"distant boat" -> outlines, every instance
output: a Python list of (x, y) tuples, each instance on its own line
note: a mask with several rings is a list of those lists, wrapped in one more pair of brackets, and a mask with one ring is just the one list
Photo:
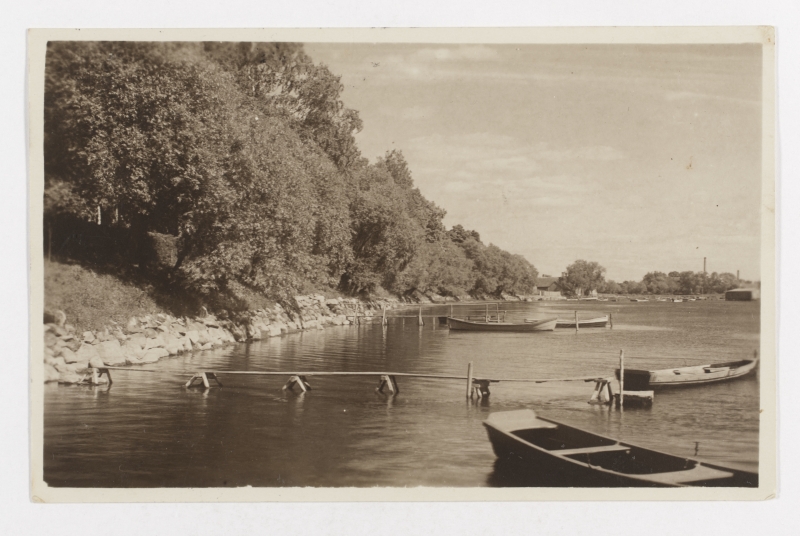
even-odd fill
[(635, 298), (631, 298), (630, 301), (633, 302), (646, 302), (649, 300), (640, 298), (639, 299)]
[(484, 423), (494, 451), (500, 462), (514, 464), (531, 475), (531, 485), (536, 485), (536, 480), (549, 478), (564, 487), (591, 485), (638, 487), (758, 487), (758, 474), (699, 461), (629, 444), (551, 420), (538, 417), (531, 409), (492, 413)]
[(674, 298), (671, 300), (675, 303), (679, 303), (683, 301), (683, 299), (679, 298)]
[(553, 318), (528, 322), (519, 323), (503, 322), (475, 322), (448, 317), (449, 326), (451, 330), (474, 331), (516, 332), (525, 332), (554, 331), (557, 322), (557, 318)]
[[(606, 327), (609, 319), (608, 315), (605, 316), (582, 320), (578, 319), (578, 328), (601, 328)], [(555, 326), (557, 328), (575, 328), (575, 319), (558, 319)], [(539, 322), (535, 319), (525, 319), (526, 324), (527, 323)]]
[[(727, 381), (743, 377), (754, 371), (758, 363), (757, 353), (753, 359), (748, 359), (736, 361), (650, 371), (625, 368), (625, 390), (642, 391), (671, 387), (686, 386)], [(619, 380), (619, 368), (614, 372)]]

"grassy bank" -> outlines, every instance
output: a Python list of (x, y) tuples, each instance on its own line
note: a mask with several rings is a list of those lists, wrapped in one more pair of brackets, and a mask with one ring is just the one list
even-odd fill
[(114, 274), (99, 272), (77, 264), (44, 261), (45, 311), (62, 310), (67, 316), (67, 322), (74, 325), (79, 331), (99, 329), (113, 321), (124, 325), (131, 316), (161, 313), (185, 314), (185, 308), (176, 302), (175, 298), (143, 281)]

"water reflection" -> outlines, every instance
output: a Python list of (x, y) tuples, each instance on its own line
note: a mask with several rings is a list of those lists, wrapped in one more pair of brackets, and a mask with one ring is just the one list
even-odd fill
[[(693, 456), (698, 441), (703, 459), (755, 469), (758, 457), (758, 382), (753, 378), (676, 392), (658, 392), (651, 409), (625, 407), (624, 413), (607, 406), (588, 405), (594, 383), (492, 383), (490, 397), (465, 399), (465, 381), (400, 377), (399, 394), (375, 393), (376, 376), (311, 377), (313, 392), (281, 391), (288, 376), (226, 375), (224, 388), (181, 388), (195, 370), (312, 371), (363, 371), (408, 372), (464, 376), (471, 361), (477, 377), (528, 378), (612, 375), (621, 349), (625, 349), (627, 368), (661, 368), (751, 356), (758, 329), (758, 304), (696, 303), (677, 314), (674, 304), (621, 304), (614, 309), (614, 329), (557, 332), (545, 335), (457, 333), (431, 326), (405, 325), (405, 319), (389, 317), (387, 327), (377, 323), (300, 333), (162, 361), (145, 367), (156, 371), (185, 370), (184, 375), (115, 371), (113, 388), (45, 385), (45, 480), (55, 486), (420, 486), (549, 485), (497, 462), (482, 423), (490, 412), (530, 407), (548, 417), (611, 437), (684, 456)], [(508, 304), (509, 316), (532, 317), (543, 312), (564, 316), (577, 306)], [(585, 305), (581, 315), (607, 311), (608, 305)], [(660, 329), (628, 329), (626, 325)]]

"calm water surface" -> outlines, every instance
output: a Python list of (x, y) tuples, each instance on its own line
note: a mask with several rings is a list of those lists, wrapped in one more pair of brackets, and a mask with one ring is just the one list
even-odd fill
[(163, 360), (146, 369), (187, 371), (181, 375), (115, 371), (112, 388), (46, 384), (44, 424), (44, 474), (50, 486), (140, 487), (275, 486), (468, 486), (507, 485), (494, 469), (495, 457), (481, 423), (493, 411), (532, 408), (544, 416), (620, 439), (680, 455), (696, 457), (757, 471), (759, 388), (756, 376), (727, 383), (657, 393), (651, 409), (626, 408), (624, 412), (587, 404), (595, 384), (580, 382), (538, 384), (492, 383), (490, 399), (472, 403), (465, 399), (466, 381), (398, 378), (400, 392), (395, 398), (375, 393), (378, 377), (309, 377), (313, 390), (303, 395), (280, 390), (288, 377), (221, 376), (224, 388), (185, 389), (181, 386), (195, 369), (270, 371), (383, 371), (465, 375), (468, 362), (473, 362), (477, 376), (535, 378), (611, 375), (624, 348), (627, 368), (665, 368), (750, 357), (759, 344), (759, 303), (712, 301), (682, 303), (580, 302), (503, 304), (511, 319), (572, 316), (577, 308), (582, 318), (613, 312), (614, 329), (561, 330), (537, 334), (451, 332), (429, 321), (420, 329), (414, 319), (393, 318), (385, 329), (380, 324), (329, 328)]

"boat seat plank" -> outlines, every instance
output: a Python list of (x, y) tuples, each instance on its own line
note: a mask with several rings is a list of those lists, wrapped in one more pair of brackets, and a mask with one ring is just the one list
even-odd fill
[(550, 451), (561, 456), (578, 454), (606, 452), (623, 451), (628, 451), (631, 447), (619, 444), (615, 444), (611, 445), (586, 447)]
[(733, 473), (726, 471), (716, 469), (698, 464), (694, 468), (686, 470), (642, 475), (645, 479), (660, 483), (677, 484), (716, 479), (731, 477)]

